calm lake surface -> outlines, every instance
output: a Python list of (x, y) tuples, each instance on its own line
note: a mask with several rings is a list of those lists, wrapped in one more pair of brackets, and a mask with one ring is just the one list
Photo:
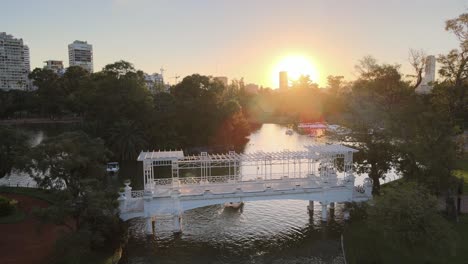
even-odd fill
[[(316, 202), (314, 213), (310, 215), (307, 209), (308, 202), (291, 200), (247, 202), (241, 211), (225, 209), (222, 205), (210, 206), (186, 211), (183, 215), (183, 233), (175, 236), (172, 231), (172, 221), (170, 217), (159, 217), (156, 222), (156, 236), (145, 235), (145, 222), (142, 218), (129, 220), (129, 242), (121, 263), (135, 264), (150, 263), (296, 263), (343, 263), (340, 241), (340, 236), (345, 224), (343, 220), (343, 204), (337, 204), (327, 223), (321, 223), (321, 206)], [(251, 134), (244, 151), (248, 153), (258, 151), (303, 150), (303, 146), (325, 140), (297, 134), (286, 135), (286, 127), (274, 124), (264, 124), (261, 128)], [(134, 162), (122, 163), (119, 178), (113, 179), (118, 182), (129, 177), (135, 190), (142, 185), (142, 166)], [(75, 130), (73, 126), (63, 126), (27, 127), (32, 135), (31, 145), (35, 145), (48, 136), (54, 136), (66, 130)], [(8, 182), (24, 184), (32, 181), (27, 175), (15, 174), (8, 178), (0, 179), (0, 184)], [(364, 175), (356, 177), (356, 184), (362, 184)], [(392, 179), (396, 175), (391, 175), (387, 179)]]
[[(161, 217), (156, 220), (156, 236), (147, 236), (144, 232), (146, 222), (142, 219), (134, 219), (129, 221), (129, 240), (126, 255), (122, 262), (131, 264), (150, 263), (343, 263), (340, 242), (340, 237), (344, 224), (342, 213), (343, 205), (337, 205), (333, 217), (326, 223), (321, 223), (319, 203), (315, 205), (314, 215), (310, 215), (307, 209), (308, 202), (292, 200), (247, 202), (242, 212), (225, 209), (222, 205), (210, 206), (187, 211), (183, 215), (183, 232), (179, 235), (173, 235), (171, 217)], [(250, 135), (250, 139), (245, 148), (245, 152), (265, 151), (294, 150), (302, 150), (303, 146), (315, 142), (313, 138), (295, 133), (290, 136), (285, 134), (286, 128), (282, 126), (273, 124), (264, 124), (261, 128)]]

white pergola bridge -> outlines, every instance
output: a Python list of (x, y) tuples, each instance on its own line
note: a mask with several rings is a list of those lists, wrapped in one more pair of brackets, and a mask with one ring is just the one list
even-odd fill
[[(210, 154), (203, 152), (198, 155), (191, 155), (185, 156), (182, 151), (163, 151), (141, 152), (137, 160), (143, 162), (144, 190), (133, 191), (128, 181), (124, 191), (120, 193), (120, 217), (125, 220), (137, 217), (147, 218), (147, 233), (153, 233), (152, 222), (160, 215), (173, 215), (174, 230), (179, 233), (182, 229), (182, 215), (184, 211), (215, 204), (223, 204), (227, 202), (239, 202), (286, 199), (306, 200), (310, 202), (309, 209), (313, 209), (313, 202), (318, 201), (322, 206), (322, 220), (327, 220), (327, 206), (333, 207), (335, 202), (365, 201), (371, 198), (372, 185), (370, 179), (365, 179), (363, 186), (355, 186), (354, 177), (352, 167), (354, 149), (342, 145), (330, 144), (304, 146), (304, 150), (300, 151), (259, 152), (242, 154), (231, 152), (223, 154)], [(170, 177), (162, 178), (157, 173), (159, 167), (170, 167)]]

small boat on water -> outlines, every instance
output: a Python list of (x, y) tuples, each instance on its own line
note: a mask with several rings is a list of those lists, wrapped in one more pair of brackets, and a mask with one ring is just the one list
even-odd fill
[(113, 174), (118, 173), (119, 169), (119, 163), (117, 162), (110, 162), (108, 163), (107, 164), (106, 171), (111, 174)]
[(245, 204), (242, 202), (226, 202), (224, 205), (225, 208), (239, 209)]

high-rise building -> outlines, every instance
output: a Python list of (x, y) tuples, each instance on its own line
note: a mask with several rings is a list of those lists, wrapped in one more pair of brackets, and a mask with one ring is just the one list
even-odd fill
[(436, 60), (435, 56), (431, 55), (429, 56), (428, 57), (427, 55), (424, 75), (420, 84), (416, 89), (415, 91), (419, 93), (429, 93), (431, 92), (433, 87), (432, 84), (435, 80), (436, 66)]
[(279, 73), (279, 86), (280, 90), (285, 89), (289, 88), (288, 87), (288, 76), (287, 71), (282, 71), (280, 72)]
[(22, 39), (15, 39), (12, 35), (8, 35), (4, 32), (0, 32), (0, 89), (5, 90), (19, 89), (20, 90), (27, 90), (31, 87), (28, 75), (30, 71), (30, 55), (28, 46), (24, 44)]
[(93, 71), (93, 49), (91, 44), (89, 44), (85, 41), (81, 41), (75, 40), (74, 42), (68, 45), (69, 59), (69, 66), (78, 66), (83, 68), (87, 70), (92, 73)]
[(64, 70), (63, 61), (55, 60), (48, 60), (44, 62), (47, 65), (44, 65), (44, 69), (48, 69), (60, 75), (64, 73)]

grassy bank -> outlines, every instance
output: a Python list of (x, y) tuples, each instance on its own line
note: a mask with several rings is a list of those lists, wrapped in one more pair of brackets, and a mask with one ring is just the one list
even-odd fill
[(33, 188), (19, 187), (7, 187), (3, 186), (1, 187), (0, 188), (0, 193), (8, 193), (19, 194), (27, 196), (46, 201), (52, 204), (55, 203), (56, 199), (54, 192), (46, 190)]

